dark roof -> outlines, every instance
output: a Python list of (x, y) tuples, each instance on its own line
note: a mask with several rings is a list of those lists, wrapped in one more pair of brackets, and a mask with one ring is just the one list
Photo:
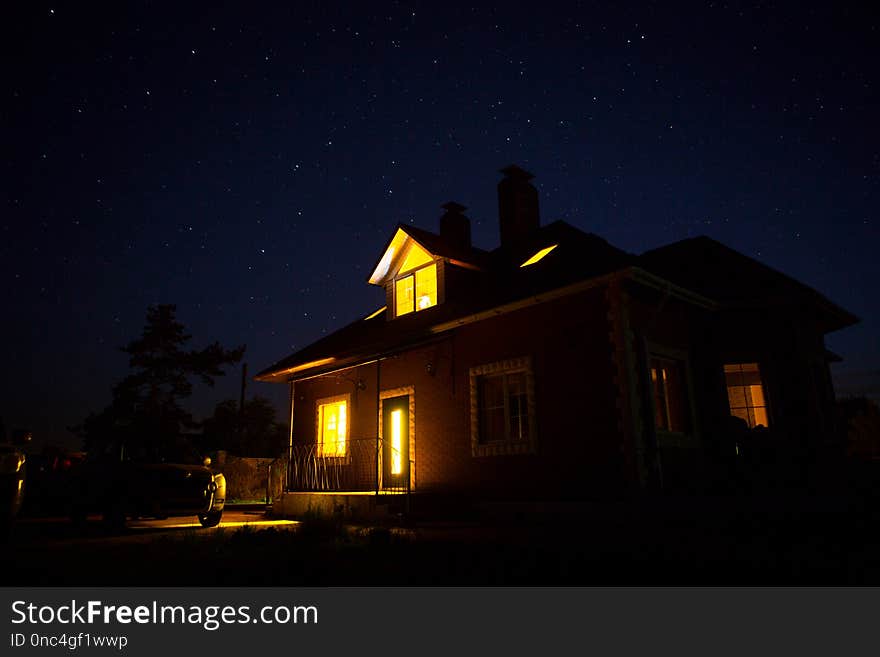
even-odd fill
[[(380, 253), (370, 272), (375, 272), (396, 235), (398, 230), (402, 230), (434, 256), (463, 262), (480, 268), (486, 265), (487, 252), (476, 247), (469, 247), (451, 243), (435, 233), (402, 223), (398, 223), (395, 227)], [(367, 282), (372, 282), (369, 277)]]
[(484, 263), (487, 252), (476, 247), (466, 247), (449, 243), (439, 235), (416, 227), (404, 224), (398, 224), (398, 228), (402, 229), (410, 235), (433, 255), (457, 260), (478, 266)]
[[(448, 245), (439, 235), (403, 224), (398, 226), (433, 254), (479, 266), (480, 272), (469, 272), (468, 285), (433, 308), (386, 321), (386, 312), (369, 319), (358, 320), (321, 339), (260, 372), (255, 378), (266, 381), (284, 381), (299, 376), (312, 376), (372, 360), (439, 338), (435, 328), (482, 312), (615, 272), (636, 268), (647, 271), (680, 287), (727, 307), (766, 306), (797, 303), (816, 311), (826, 332), (849, 325), (859, 320), (811, 288), (707, 237), (688, 239), (635, 256), (618, 249), (596, 235), (583, 232), (561, 220), (538, 228), (523, 242), (514, 247), (498, 248), (491, 252)], [(537, 264), (522, 268), (521, 264), (541, 249), (556, 244), (556, 248)]]
[[(300, 350), (257, 374), (256, 379), (280, 381), (289, 377), (284, 372), (305, 364), (333, 359), (302, 371), (309, 376), (330, 371), (394, 352), (423, 342), (438, 339), (433, 327), (495, 307), (624, 268), (632, 262), (633, 256), (612, 246), (605, 240), (559, 221), (540, 228), (521, 246), (513, 250), (498, 249), (489, 253), (475, 248), (468, 254), (449, 248), (438, 235), (408, 226), (399, 226), (435, 255), (442, 256), (481, 266), (483, 271), (474, 274), (472, 285), (435, 307), (388, 321), (383, 312), (371, 319), (360, 319)], [(519, 266), (537, 251), (552, 244), (559, 244), (546, 258), (536, 265), (524, 268)]]
[(832, 302), (812, 288), (766, 265), (705, 236), (697, 236), (646, 252), (637, 258), (639, 266), (676, 284), (714, 299), (729, 308), (788, 308), (799, 306), (817, 312), (822, 327), (826, 332), (846, 327), (858, 322), (858, 318)]

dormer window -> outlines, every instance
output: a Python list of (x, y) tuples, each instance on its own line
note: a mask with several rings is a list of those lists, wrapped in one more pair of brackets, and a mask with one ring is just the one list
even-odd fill
[(461, 208), (455, 204), (446, 204), (447, 213), (441, 222), (441, 236), (412, 227), (399, 225), (373, 270), (368, 280), (370, 284), (384, 287), (387, 307), (384, 318), (391, 320), (435, 307), (445, 302), (448, 290), (447, 277), (452, 270), (453, 280), (464, 280), (471, 274), (462, 274), (462, 270), (481, 272), (479, 264), (484, 253), (471, 247), (467, 219), (455, 213)]
[(438, 304), (437, 291), (437, 263), (431, 263), (396, 278), (394, 283), (395, 301), (395, 316), (399, 316), (413, 312), (423, 310), (434, 306)]

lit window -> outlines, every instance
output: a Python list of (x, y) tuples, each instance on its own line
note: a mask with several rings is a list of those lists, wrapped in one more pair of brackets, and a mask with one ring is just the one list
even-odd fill
[(654, 406), (655, 428), (661, 431), (680, 433), (687, 433), (687, 413), (686, 394), (683, 361), (653, 357), (650, 360), (650, 372)]
[(417, 310), (422, 310), (437, 305), (437, 282), (436, 263), (415, 271), (416, 290)]
[(521, 358), (470, 369), (471, 389), (472, 452), (476, 456), (535, 452), (534, 384), (529, 359)]
[(412, 312), (426, 309), (437, 305), (437, 265), (433, 263), (418, 270), (395, 281), (395, 293), (396, 317)]
[(741, 418), (752, 428), (761, 425), (769, 428), (766, 400), (760, 370), (757, 363), (742, 363), (738, 364), (725, 364), (724, 368), (730, 412), (734, 416)]
[(554, 244), (538, 251), (528, 259), (521, 264), (520, 268), (526, 267), (535, 264), (541, 260), (558, 246), (558, 244)]
[(347, 399), (335, 398), (318, 403), (318, 422), (317, 457), (341, 457), (346, 455), (348, 429), (347, 414)]
[(395, 293), (396, 315), (398, 316), (412, 312), (414, 309), (414, 276), (410, 275), (400, 279), (395, 282)]
[(400, 409), (392, 411), (391, 416), (391, 474), (397, 475), (402, 473), (402, 413)]

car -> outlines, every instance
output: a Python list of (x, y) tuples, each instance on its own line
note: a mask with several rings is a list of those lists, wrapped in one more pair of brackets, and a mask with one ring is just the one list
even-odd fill
[(102, 513), (105, 524), (121, 528), (129, 518), (163, 518), (195, 515), (202, 527), (215, 527), (220, 523), (226, 500), (226, 481), (223, 473), (212, 471), (210, 458), (203, 458), (182, 439), (134, 445), (128, 440), (110, 440), (101, 449), (90, 452), (80, 464), (72, 470), (69, 493), (69, 515), (74, 522), (83, 523), (90, 512)]
[(27, 458), (22, 446), (30, 440), (30, 432), (17, 432), (11, 443), (0, 439), (0, 533), (7, 534), (12, 528), (21, 508), (24, 496)]

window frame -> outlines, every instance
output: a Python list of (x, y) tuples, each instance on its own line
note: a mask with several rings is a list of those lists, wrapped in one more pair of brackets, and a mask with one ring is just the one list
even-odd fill
[[(351, 394), (342, 394), (329, 397), (320, 398), (315, 400), (315, 454), (316, 458), (326, 459), (345, 460), (349, 459), (350, 451), (351, 421)], [(320, 408), (324, 406), (339, 404), (344, 401), (346, 410), (346, 422), (344, 442), (344, 450), (342, 454), (330, 454), (326, 455), (322, 453), (324, 444), (322, 432), (322, 425), (321, 420), (322, 414)]]
[[(661, 447), (698, 447), (700, 438), (689, 353), (686, 349), (663, 346), (646, 341), (645, 346), (646, 359), (644, 365), (644, 374), (646, 385), (647, 408), (650, 412), (649, 416), (650, 428)], [(656, 418), (657, 410), (655, 400), (654, 386), (651, 376), (651, 362), (655, 359), (677, 362), (680, 366), (682, 379), (681, 388), (682, 400), (685, 408), (681, 411), (686, 424), (686, 431), (675, 431), (661, 428), (656, 425)], [(665, 397), (668, 406), (668, 393)]]
[[(441, 274), (441, 269), (439, 265), (440, 259), (435, 258), (431, 261), (405, 271), (400, 271), (393, 277), (391, 285), (394, 308), (394, 317), (396, 318), (425, 311), (440, 305), (441, 301), (441, 296), (440, 292), (441, 288), (440, 280)], [(425, 308), (418, 308), (417, 297), (417, 284), (416, 273), (432, 266), (435, 266), (435, 303)], [(397, 290), (398, 282), (403, 281), (408, 278), (412, 278), (412, 307), (403, 313), (400, 312)]]
[[(749, 410), (753, 410), (756, 408), (763, 408), (767, 421), (767, 425), (758, 425), (752, 426), (748, 419), (746, 422), (750, 430), (755, 428), (761, 426), (769, 430), (774, 423), (773, 415), (768, 392), (768, 387), (765, 378), (765, 368), (761, 360), (744, 358), (745, 359), (725, 359), (721, 365), (721, 370), (724, 381), (725, 397), (727, 404), (727, 410), (730, 415), (734, 417), (739, 417), (734, 414), (731, 405), (729, 389), (730, 387), (727, 382), (727, 372), (724, 367), (731, 366), (739, 366), (750, 365), (754, 364), (757, 368), (764, 403), (763, 406), (749, 405), (742, 407), (746, 412), (747, 416), (750, 415)], [(732, 387), (747, 388), (746, 384)], [(747, 398), (744, 392), (744, 399), (748, 399)], [(743, 373), (740, 368), (739, 374)]]
[[(531, 357), (526, 356), (494, 362), (469, 368), (471, 437), (471, 449), (473, 457), (482, 457), (504, 455), (533, 454), (537, 451), (537, 427), (535, 407), (535, 391), (534, 376)], [(479, 383), (481, 377), (513, 374), (525, 373), (526, 404), (528, 427), (528, 436), (527, 440), (513, 439), (510, 435), (510, 411), (509, 392), (505, 381), (504, 391), (505, 425), (505, 439), (488, 442), (480, 442), (481, 413)]]

